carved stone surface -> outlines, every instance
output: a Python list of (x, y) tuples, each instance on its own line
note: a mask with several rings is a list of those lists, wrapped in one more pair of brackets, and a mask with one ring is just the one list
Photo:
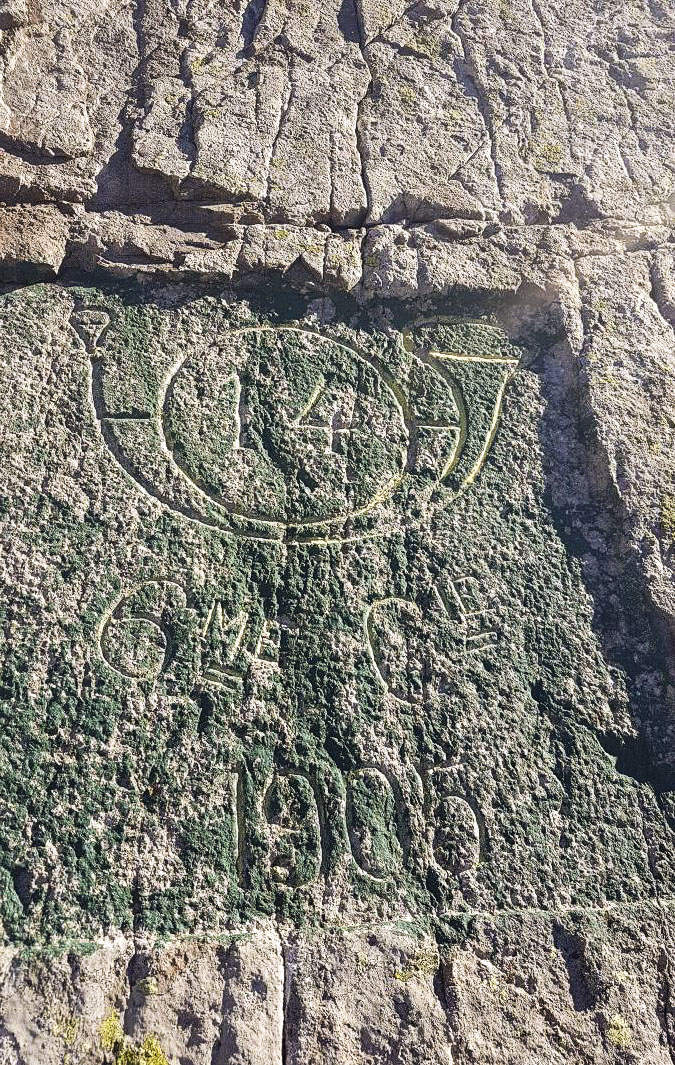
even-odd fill
[(671, 969), (675, 959), (675, 259), (672, 240), (672, 10), (661, 2), (557, 6), (547, 2), (322, 3), (69, 3), (0, 0), (0, 394), (2, 633), (0, 692), (0, 1065), (303, 1065), (367, 1063), (667, 1065), (675, 1059)]

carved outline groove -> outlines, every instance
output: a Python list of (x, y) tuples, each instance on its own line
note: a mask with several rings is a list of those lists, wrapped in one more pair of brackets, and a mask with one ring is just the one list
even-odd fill
[[(418, 428), (456, 429), (459, 435), (452, 454), (436, 480), (436, 489), (441, 487), (460, 462), (468, 436), (469, 416), (462, 396), (444, 365), (448, 362), (478, 363), (504, 366), (506, 371), (495, 398), (491, 422), (478, 457), (449, 500), (431, 499), (436, 504), (450, 502), (474, 483), (493, 444), (500, 420), (505, 389), (520, 361), (515, 357), (470, 355), (434, 350), (415, 356), (443, 377), (458, 405), (460, 420), (458, 426), (426, 424), (415, 419), (411, 412), (407, 395), (392, 373), (376, 356), (358, 351), (354, 346), (304, 327), (263, 325), (227, 330), (227, 337), (264, 332), (294, 332), (337, 346), (371, 367), (383, 381), (394, 401), (408, 440), (408, 452), (401, 451), (401, 469), (363, 505), (350, 513), (303, 522), (284, 522), (243, 513), (216, 500), (188, 475), (177, 462), (164, 432), (163, 415), (168, 393), (174, 379), (189, 357), (185, 355), (173, 362), (160, 386), (154, 411), (106, 414), (101, 386), (102, 358), (94, 354), (77, 329), (77, 334), (91, 355), (90, 400), (106, 446), (122, 469), (146, 495), (175, 513), (210, 530), (217, 530), (254, 541), (307, 546), (351, 543), (386, 535), (383, 530), (364, 530), (340, 534), (337, 528), (370, 515), (411, 476), (407, 468), (411, 437)], [(138, 469), (132, 468), (112, 430), (112, 423), (152, 421), (157, 432), (160, 453), (170, 469), (187, 482), (208, 510), (225, 511), (235, 523), (215, 520), (192, 506), (169, 497)], [(245, 529), (236, 528), (236, 519), (248, 524)], [(325, 530), (325, 535), (312, 535), (312, 530)]]

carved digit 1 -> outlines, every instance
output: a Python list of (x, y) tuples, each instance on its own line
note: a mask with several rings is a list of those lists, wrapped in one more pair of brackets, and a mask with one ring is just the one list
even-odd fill
[(235, 435), (234, 450), (250, 450), (251, 446), (248, 439), (248, 428), (249, 410), (247, 405), (245, 392), (239, 374), (234, 373), (230, 379), (234, 385), (234, 413)]
[(228, 775), (230, 790), (230, 808), (232, 819), (232, 830), (233, 848), (237, 873), (237, 879), (240, 886), (244, 886), (245, 858), (245, 849), (246, 845), (245, 834), (244, 803), (244, 782), (242, 770), (240, 768)]

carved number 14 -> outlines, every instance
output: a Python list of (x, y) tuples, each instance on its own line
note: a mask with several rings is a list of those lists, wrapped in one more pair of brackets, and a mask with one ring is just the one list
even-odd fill
[[(299, 414), (290, 420), (289, 427), (297, 431), (311, 431), (325, 434), (326, 440), (326, 453), (340, 453), (340, 435), (353, 432), (359, 427), (353, 423), (353, 402), (346, 397), (342, 400), (329, 387), (324, 378), (320, 377), (313, 388), (307, 401)], [(234, 389), (234, 425), (235, 433), (234, 450), (252, 450), (254, 446), (250, 429), (250, 405), (247, 398), (247, 389), (239, 374), (234, 373), (231, 377)]]

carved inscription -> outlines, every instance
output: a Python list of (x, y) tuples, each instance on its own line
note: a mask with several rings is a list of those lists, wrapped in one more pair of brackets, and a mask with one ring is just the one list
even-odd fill
[[(488, 840), (472, 770), (451, 765), (401, 765), (404, 758), (442, 760), (445, 749), (434, 737), (409, 746), (402, 732), (431, 697), (450, 719), (456, 710), (445, 686), (460, 664), (487, 653), (499, 638), (499, 606), (483, 579), (459, 570), (421, 589), (395, 568), (380, 567), (391, 593), (340, 614), (340, 633), (316, 654), (324, 630), (315, 616), (301, 628), (312, 607), (302, 602), (304, 559), (313, 565), (322, 554), (229, 545), (230, 557), (242, 559), (242, 581), (232, 585), (209, 570), (223, 545), (212, 535), (204, 536), (202, 567), (192, 600), (178, 579), (151, 580), (120, 592), (104, 613), (97, 632), (101, 663), (136, 688), (136, 702), (146, 696), (163, 728), (181, 717), (190, 724), (207, 767), (212, 748), (228, 778), (214, 803), (227, 876), (244, 894), (273, 893), (281, 910), (296, 903), (292, 894), (325, 883), (358, 885), (359, 893), (385, 899), (424, 883), (438, 906), (485, 897), (479, 869)], [(194, 345), (178, 344), (165, 353), (157, 337), (147, 358), (130, 351), (110, 314), (95, 308), (79, 308), (71, 322), (91, 361), (91, 404), (107, 449), (140, 491), (169, 511), (206, 529), (279, 545), (340, 544), (385, 534), (403, 521), (423, 522), (434, 507), (450, 503), (475, 480), (494, 442), (505, 388), (518, 360), (497, 354), (479, 356), (433, 345), (434, 326), (404, 340), (393, 330), (373, 338), (337, 325), (331, 335), (295, 325), (256, 325), (196, 335)], [(328, 652), (346, 647), (350, 664), (334, 696)], [(287, 562), (289, 580), (280, 590), (267, 558)], [(378, 742), (366, 742), (362, 727), (379, 731)], [(317, 683), (301, 669), (306, 661), (316, 666)], [(344, 723), (330, 717), (333, 704), (346, 714)], [(454, 738), (446, 758), (462, 757)], [(102, 477), (109, 477), (114, 464), (102, 462)], [(368, 550), (343, 553), (365, 561)], [(256, 591), (255, 573), (269, 584)]]
[[(179, 583), (171, 580), (146, 581), (120, 594), (104, 612), (97, 629), (99, 655), (103, 662), (116, 673), (131, 681), (150, 682), (170, 673), (174, 658), (186, 655), (196, 641), (201, 663), (198, 681), (205, 687), (212, 686), (240, 691), (245, 679), (256, 666), (267, 672), (278, 667), (283, 644), (290, 646), (296, 633), (291, 619), (266, 618), (250, 606), (228, 614), (220, 599), (214, 599), (195, 642), (196, 613), (187, 606), (187, 593)], [(188, 618), (185, 625), (177, 626), (177, 617)]]
[[(454, 771), (443, 767), (429, 771), (424, 778), (425, 806), (431, 838), (406, 839), (412, 823), (408, 801), (388, 771), (369, 765), (341, 776), (344, 799), (339, 814), (328, 815), (320, 790), (309, 776), (299, 771), (277, 771), (251, 800), (250, 817), (242, 815), (242, 773), (232, 775), (232, 813), (237, 825), (237, 856), (241, 885), (262, 874), (279, 887), (296, 890), (315, 882), (322, 876), (327, 877), (344, 847), (356, 873), (369, 881), (394, 882), (405, 872), (407, 849), (415, 849), (426, 863), (460, 886), (465, 875), (474, 872), (482, 859), (483, 837), (472, 802), (456, 792), (457, 780)], [(249, 847), (249, 831), (264, 842), (262, 856), (258, 841), (254, 849)], [(333, 828), (331, 844), (321, 826)]]
[[(426, 609), (397, 596), (374, 601), (366, 610), (364, 618), (364, 640), (374, 673), (383, 690), (399, 703), (413, 704), (423, 700), (430, 689), (442, 693), (445, 687), (447, 646), (439, 651), (435, 646), (439, 621), (444, 621), (451, 646), (460, 657), (488, 652), (498, 641), (496, 597), (474, 575), (463, 575), (434, 584)], [(185, 607), (186, 593), (177, 581), (149, 581), (120, 595), (105, 612), (97, 630), (101, 658), (116, 672), (130, 680), (153, 680), (165, 673), (177, 648), (177, 635), (173, 632), (172, 611)], [(294, 623), (288, 618), (266, 618), (250, 605), (228, 613), (220, 599), (213, 599), (200, 634), (202, 684), (238, 690), (256, 665), (265, 671), (279, 667), (282, 646), (290, 647), (296, 635)]]
[(451, 620), (460, 617), (462, 624), (462, 637), (465, 652), (475, 652), (483, 650), (495, 644), (498, 639), (498, 630), (493, 627), (494, 605), (492, 598), (486, 595), (478, 580), (472, 574), (465, 574), (435, 585), (435, 592), (442, 609)]
[(300, 887), (315, 880), (319, 874), (322, 862), (322, 849), (318, 807), (314, 791), (309, 780), (300, 773), (276, 773), (264, 793), (263, 804), (269, 844), (269, 859), (272, 878), (278, 883), (290, 887)]
[(280, 652), (282, 625), (278, 620), (261, 619), (249, 610), (244, 609), (230, 619), (224, 614), (222, 603), (216, 599), (210, 609), (203, 632), (203, 682), (233, 687), (242, 683), (252, 664), (256, 662), (273, 666), (278, 664)]
[(70, 323), (84, 345), (88, 354), (93, 355), (111, 324), (111, 316), (103, 309), (92, 307), (78, 307), (73, 312), (70, 319)]
[[(447, 669), (453, 664), (445, 662), (449, 652), (459, 659), (486, 652), (498, 642), (499, 632), (497, 617), (498, 604), (495, 593), (474, 575), (464, 574), (434, 583), (425, 608), (406, 599), (393, 597), (377, 600), (367, 608), (364, 621), (364, 635), (374, 673), (383, 689), (398, 702), (412, 704), (424, 699), (426, 692), (432, 689), (441, 692), (445, 689)], [(445, 633), (445, 646), (439, 644), (438, 637), (441, 627)]]
[(448, 768), (438, 768), (430, 771), (426, 781), (429, 806), (430, 822), (433, 827), (433, 856), (437, 865), (452, 876), (457, 877), (474, 869), (478, 865), (481, 855), (481, 830), (477, 816), (472, 806), (466, 799), (456, 794), (456, 774)]
[(419, 661), (413, 663), (406, 631), (411, 621), (413, 631), (417, 630), (423, 616), (417, 604), (395, 597), (377, 601), (370, 606), (366, 614), (365, 631), (366, 640), (374, 670), (383, 688), (396, 699), (402, 702), (410, 703), (422, 697), (422, 675)]
[[(412, 820), (401, 785), (389, 770), (372, 764), (341, 775), (342, 801), (327, 808), (314, 778), (299, 771), (275, 771), (252, 803), (265, 843), (267, 876), (280, 887), (299, 888), (315, 881), (328, 866), (325, 835), (321, 827), (338, 818), (332, 838), (343, 840), (357, 871), (370, 880), (384, 882), (397, 878), (405, 866)], [(176, 581), (158, 580), (143, 583), (120, 594), (102, 616), (98, 631), (101, 657), (110, 669), (128, 681), (152, 682), (162, 673), (169, 673), (182, 651), (171, 616), (186, 609), (187, 593)], [(202, 633), (202, 683), (238, 690), (252, 664), (261, 662), (264, 668), (279, 668), (280, 634), (291, 631), (290, 621), (264, 620), (256, 611), (245, 609), (228, 617), (220, 600), (212, 602)], [(428, 846), (427, 861), (455, 881), (478, 866), (481, 857), (483, 831), (472, 803), (459, 790), (455, 771), (441, 766), (418, 775), (431, 836), (415, 846)], [(230, 799), (234, 829), (233, 840), (240, 877), (245, 884), (250, 857), (247, 834), (245, 771), (231, 773)], [(404, 600), (389, 600), (387, 607), (408, 607)]]
[(98, 639), (101, 657), (114, 672), (130, 680), (152, 680), (168, 670), (175, 650), (170, 619), (171, 612), (179, 605), (185, 605), (185, 591), (174, 581), (149, 581), (123, 593), (104, 614), (99, 626)]
[(407, 508), (449, 502), (474, 481), (494, 440), (506, 385), (518, 361), (509, 355), (474, 356), (430, 347), (435, 330), (421, 330), (417, 345), (385, 340), (382, 355), (299, 326), (255, 326), (227, 331), (215, 343), (169, 362), (159, 350), (148, 365), (104, 350), (113, 329), (107, 312), (88, 307), (74, 312), (71, 324), (92, 358), (91, 399), (104, 441), (119, 464), (144, 492), (185, 519), (254, 539), (316, 544), (357, 539), (376, 531), (378, 511), (390, 502), (402, 518)]
[(361, 871), (376, 879), (384, 880), (392, 876), (401, 863), (402, 851), (399, 835), (397, 797), (393, 784), (382, 771), (373, 767), (354, 771), (347, 777), (347, 826), (352, 856)]

